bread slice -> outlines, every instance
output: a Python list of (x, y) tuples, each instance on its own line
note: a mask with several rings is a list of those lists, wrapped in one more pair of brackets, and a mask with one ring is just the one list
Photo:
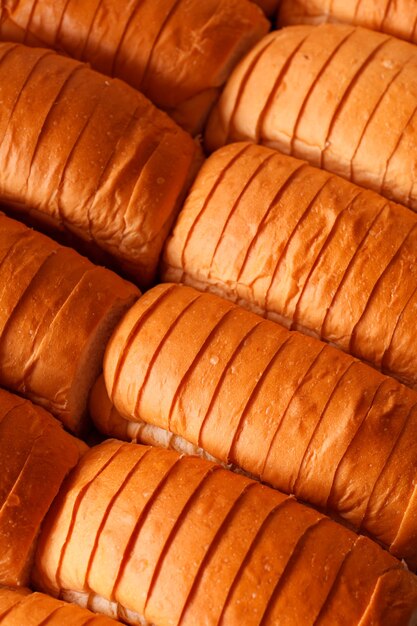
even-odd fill
[[(205, 132), (205, 146), (210, 152), (232, 141), (249, 139), (260, 142), (261, 138), (260, 130), (263, 114), (267, 106), (277, 80), (284, 74), (288, 64), (311, 32), (311, 28), (307, 26), (300, 26), (286, 31), (285, 48), (275, 33), (270, 33), (263, 39), (244, 57), (231, 75), (217, 104), (211, 112)], [(252, 113), (247, 116), (247, 110)]]
[(58, 421), (43, 409), (21, 398), (0, 389), (0, 472), (1, 476), (0, 497), (0, 585), (20, 586), (28, 583), (34, 550), (41, 524), (66, 475), (77, 463), (81, 455), (87, 450), (87, 446), (62, 430)]
[[(361, 527), (413, 565), (417, 559), (412, 538), (414, 532), (410, 514), (413, 510), (413, 483), (417, 465), (416, 448), (412, 433), (416, 417), (416, 393), (348, 355), (316, 340), (290, 331), (209, 293), (201, 293), (187, 286), (164, 284), (147, 293), (121, 322), (109, 342), (104, 361), (104, 377), (110, 401), (119, 415), (110, 408), (111, 422), (98, 418), (99, 427), (109, 434), (121, 433), (126, 438), (134, 427), (125, 425), (122, 419), (147, 424), (170, 432), (211, 455), (225, 465), (229, 464), (288, 493), (294, 493), (305, 501), (344, 518), (356, 528)], [(171, 445), (159, 430), (153, 441), (161, 438), (164, 446)], [(403, 552), (399, 553), (392, 545), (397, 536)]]
[[(377, 47), (367, 63), (363, 65), (351, 84), (352, 88), (345, 92), (343, 100), (340, 104), (338, 114), (334, 117), (328, 134), (327, 143), (322, 154), (322, 166), (346, 178), (351, 178), (353, 174), (353, 160), (358, 149), (363, 136), (382, 100), (390, 94), (395, 84), (401, 79), (403, 72), (409, 65), (414, 67), (415, 63), (414, 47), (403, 44), (401, 40), (385, 38), (382, 44)], [(394, 189), (400, 189), (404, 184), (404, 177), (407, 171), (406, 159), (403, 159), (404, 171), (401, 167), (396, 170), (401, 179), (397, 182), (392, 180), (391, 171), (396, 162), (388, 163), (384, 178), (378, 182), (385, 190), (385, 179), (389, 179)]]
[[(296, 547), (298, 541), (305, 531), (320, 518), (321, 515), (306, 507), (302, 512), (298, 510), (298, 504), (293, 498), (288, 497), (277, 504), (275, 508), (265, 519), (255, 539), (250, 546), (245, 558), (245, 567), (241, 567), (235, 577), (222, 610), (222, 616), (231, 623), (239, 623), (244, 622), (251, 626), (257, 625), (262, 616), (258, 607), (253, 605), (253, 593), (259, 600), (259, 606), (267, 605), (274, 591), (276, 583), (285, 572)], [(291, 525), (285, 522), (290, 516), (292, 520)], [(276, 560), (275, 555), (279, 552), (280, 558)], [(198, 600), (203, 601), (201, 591)], [(217, 556), (221, 556), (220, 545)]]
[(107, 340), (122, 315), (136, 299), (139, 293), (136, 287), (104, 268), (95, 266), (72, 250), (60, 246), (44, 236), (0, 214), (0, 244), (4, 253), (0, 266), (1, 287), (0, 292), (0, 381), (4, 386), (21, 393), (49, 410), (61, 419), (67, 427), (77, 432), (85, 427), (86, 409), (89, 392), (101, 370), (104, 351)]
[[(330, 134), (333, 126), (343, 110), (345, 98), (349, 96), (350, 92), (355, 91), (357, 80), (372, 62), (380, 64), (379, 59), (375, 60), (376, 55), (387, 47), (391, 40), (389, 36), (371, 32), (356, 28), (349, 37), (345, 38), (321, 73), (304, 102), (302, 111), (293, 134), (291, 154), (307, 159), (312, 165), (321, 166), (325, 163), (324, 155), (327, 148), (332, 149)], [(271, 107), (271, 116), (266, 116), (264, 124), (264, 136), (274, 136), (274, 113), (276, 109), (273, 103)], [(321, 125), (315, 125), (315, 112), (318, 108), (322, 113)], [(328, 37), (323, 27), (322, 36)], [(334, 26), (328, 25), (329, 30), (333, 31)], [(332, 93), (332, 99), (328, 98), (328, 92)], [(353, 180), (360, 182), (354, 175)]]
[[(349, 617), (356, 614), (358, 624), (363, 615), (375, 610), (375, 591), (382, 584), (387, 597), (403, 597), (399, 614), (397, 604), (384, 603), (386, 619), (399, 615), (407, 622), (417, 607), (416, 578), (398, 561), (379, 546), (326, 518), (321, 514), (274, 490), (201, 459), (159, 449), (120, 443), (110, 440), (91, 450), (82, 460), (51, 510), (44, 528), (37, 555), (35, 583), (42, 588), (77, 601), (90, 598), (93, 605), (112, 611), (131, 624), (139, 623), (138, 616), (156, 624), (175, 622), (189, 625), (204, 623), (239, 623), (244, 610), (244, 624), (272, 624), (285, 617), (289, 624), (307, 623), (311, 616), (328, 615), (325, 624), (343, 622), (345, 610), (334, 599), (338, 589), (344, 595)], [(89, 537), (88, 542), (97, 542), (87, 581), (78, 578), (78, 572), (83, 572), (85, 556), (75, 550), (76, 538)], [(100, 455), (108, 459), (107, 469), (98, 475), (96, 461)], [(130, 460), (124, 470), (120, 455)], [(362, 560), (363, 569), (358, 571), (357, 559)], [(346, 571), (340, 586), (340, 572)], [(75, 590), (70, 587), (75, 582), (80, 583)], [(73, 558), (67, 558), (73, 545)], [(105, 521), (99, 522), (105, 509)], [(73, 521), (69, 535), (69, 517)], [(56, 556), (65, 553), (62, 561)], [(73, 497), (77, 492), (78, 504)]]
[[(409, 513), (413, 510), (414, 490), (414, 471), (413, 467), (417, 454), (417, 448), (412, 441), (408, 440), (410, 434), (416, 426), (417, 418), (417, 411), (413, 406), (395, 442), (387, 461), (374, 486), (361, 524), (362, 528), (368, 527), (371, 533), (377, 533), (383, 541), (388, 541), (393, 544), (393, 553), (399, 555), (395, 548), (395, 539), (402, 535), (403, 539), (401, 544), (404, 548), (406, 543), (410, 546), (414, 536), (414, 532), (408, 521)], [(401, 468), (401, 472), (397, 476), (399, 460), (407, 449), (407, 458)], [(382, 509), (390, 512), (384, 520), (381, 514)], [(415, 560), (410, 560), (413, 568)], [(409, 553), (409, 547), (405, 550)]]
[[(382, 576), (389, 574), (388, 579), (395, 581), (397, 569), (386, 551), (381, 551), (377, 545), (365, 537), (359, 535), (350, 551), (347, 553), (328, 595), (327, 601), (320, 612), (317, 622), (320, 626), (330, 623), (334, 612), (341, 615), (339, 621), (342, 626), (349, 626), (353, 623), (360, 623), (361, 618), (373, 602), (368, 599), (372, 598), (375, 589), (378, 584), (379, 577), (373, 564), (377, 563), (380, 572), (383, 572)], [(412, 623), (411, 614), (409, 614), (410, 622)]]
[[(91, 565), (95, 555), (102, 528), (106, 522), (109, 504), (117, 495), (140, 462), (144, 453), (144, 448), (137, 446), (133, 453), (124, 447), (116, 451), (111, 458), (111, 462), (103, 466), (91, 481), (78, 493), (73, 510), (71, 525), (68, 532), (64, 550), (60, 554), (59, 572), (68, 571), (73, 573), (66, 581), (66, 589), (84, 589), (90, 575)], [(81, 527), (76, 522), (77, 518), (85, 519), (90, 522)], [(80, 545), (84, 546), (80, 555)]]
[[(407, 387), (398, 388), (392, 379), (386, 378), (382, 385), (378, 388), (372, 404), (372, 408), (368, 411), (355, 435), (348, 446), (338, 466), (328, 501), (328, 505), (332, 508), (334, 499), (338, 497), (338, 505), (345, 518), (349, 520), (351, 514), (347, 511), (353, 511), (354, 517), (363, 519), (376, 483), (394, 448), (403, 428), (409, 418), (410, 408), (413, 397)], [(374, 455), (371, 463), (360, 456), (359, 451), (366, 440), (370, 440), (382, 425), (378, 454)], [(362, 480), (367, 486), (368, 497), (361, 497), (355, 485), (358, 476), (362, 476)], [(407, 524), (408, 510), (406, 509), (402, 523), (404, 531)], [(355, 502), (353, 510), (350, 506)]]
[[(159, 0), (128, 0), (122, 8), (118, 0), (108, 1), (104, 4), (94, 0), (87, 3), (76, 0), (58, 0), (51, 6), (48, 0), (25, 0), (18, 3), (5, 2), (0, 10), (0, 38), (4, 41), (13, 41), (32, 46), (53, 48), (67, 55), (87, 62), (97, 71), (120, 78), (149, 97), (157, 106), (169, 112), (182, 126), (193, 134), (201, 132), (208, 114), (229, 74), (240, 58), (268, 31), (269, 23), (257, 6), (247, 0), (206, 0), (203, 4), (197, 0)], [(263, 0), (263, 5), (271, 14), (277, 4), (276, 0)]]
[[(275, 623), (281, 616), (286, 614), (288, 607), (294, 604), (295, 608), (292, 613), (294, 623), (306, 623), (312, 617), (316, 618), (325, 604), (334, 580), (345, 557), (355, 540), (352, 534), (341, 536), (330, 520), (319, 519), (316, 523), (309, 527), (297, 545), (288, 566), (287, 571), (273, 591), (268, 609), (264, 615), (265, 622)], [(330, 553), (317, 564), (316, 560), (317, 550), (320, 550), (320, 544), (324, 545)], [(317, 572), (317, 580), (309, 584), (312, 568)]]

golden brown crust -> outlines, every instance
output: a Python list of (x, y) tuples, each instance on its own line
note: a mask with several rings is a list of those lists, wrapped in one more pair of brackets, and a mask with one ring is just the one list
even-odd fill
[(1, 305), (0, 322), (0, 376), (1, 384), (28, 397), (60, 417), (68, 428), (78, 431), (85, 426), (86, 406), (89, 392), (101, 369), (101, 361), (107, 339), (121, 316), (134, 301), (139, 293), (136, 288), (108, 270), (95, 266), (72, 250), (60, 246), (42, 235), (0, 214), (1, 279), (0, 298)]
[(205, 135), (206, 146), (212, 151), (231, 141), (251, 140), (301, 158), (378, 192), (413, 209), (417, 209), (416, 188), (412, 181), (416, 166), (415, 139), (415, 96), (417, 85), (415, 79), (416, 51), (414, 46), (384, 34), (344, 24), (325, 24), (318, 27), (299, 25), (276, 31), (261, 41), (241, 62), (229, 79), (224, 91), (210, 118)]
[(376, 563), (380, 573), (400, 571), (387, 552), (380, 550), (378, 545), (363, 536), (358, 536), (352, 548), (348, 551), (330, 590), (326, 603), (322, 608), (317, 621), (318, 626), (323, 626), (329, 623), (333, 612), (339, 616), (339, 622), (341, 626), (349, 626), (354, 623), (361, 623), (361, 618), (368, 607), (379, 577), (373, 564)]
[[(415, 603), (417, 599), (417, 588), (402, 570), (396, 569), (385, 573), (378, 580), (370, 602), (365, 613), (360, 622), (360, 626), (370, 626), (374, 624), (389, 625), (390, 623), (405, 624), (414, 624), (417, 616), (417, 612), (415, 608)], [(389, 606), (390, 618), (387, 617), (387, 610)]]
[(67, 473), (75, 465), (87, 447), (63, 431), (57, 421), (43, 409), (32, 404), (28, 401), (0, 390), (0, 473), (1, 477), (0, 496), (0, 584), (17, 586), (28, 583), (34, 547), (41, 524)]
[[(372, 534), (378, 533), (383, 542), (387, 540), (394, 545), (393, 550), (394, 554), (398, 554), (395, 545), (396, 538), (404, 530), (410, 542), (406, 548), (408, 555), (413, 536), (413, 531), (410, 525), (401, 526), (408, 518), (410, 503), (412, 511), (412, 500), (414, 496), (414, 481), (415, 471), (413, 467), (417, 456), (417, 447), (409, 438), (411, 433), (416, 426), (417, 420), (417, 408), (413, 406), (394, 444), (387, 461), (374, 486), (362, 523), (362, 528), (368, 527)], [(385, 520), (381, 515), (381, 511), (390, 509), (389, 515)], [(416, 568), (414, 557), (410, 562), (412, 567)], [(403, 535), (403, 547), (408, 542)], [(407, 458), (402, 457), (407, 449)], [(400, 458), (404, 460), (403, 464), (398, 463)], [(393, 534), (393, 528), (397, 528), (397, 533)]]
[(364, 1), (352, 0), (280, 0), (278, 16), (278, 25), (283, 26), (298, 24), (319, 24), (325, 22), (342, 22), (352, 24), (387, 33), (414, 43), (417, 43), (417, 33), (415, 27), (417, 19), (417, 8), (414, 0), (398, 0), (394, 3), (387, 0), (368, 0)]
[(22, 588), (14, 589), (5, 587), (0, 589), (0, 619), (4, 618), (14, 605), (18, 604), (22, 598), (30, 594), (30, 590)]
[(368, 362), (413, 387), (417, 384), (417, 372), (412, 339), (415, 326), (411, 321), (417, 289), (415, 242), (417, 234), (417, 221), (415, 213), (333, 175), (261, 146), (237, 142), (224, 147), (207, 160), (195, 181), (164, 250), (161, 275), (163, 280), (172, 280), (215, 292), (285, 325), (320, 338)]
[[(0, 10), (0, 36), (2, 40), (19, 42), (34, 46), (50, 47), (87, 62), (95, 69), (105, 74), (117, 77), (143, 92), (158, 106), (167, 111), (187, 130), (194, 134), (201, 132), (211, 107), (218, 96), (221, 87), (237, 62), (268, 30), (269, 24), (259, 9), (247, 0), (206, 0), (203, 4), (198, 0), (161, 0), (156, 3), (152, 0), (130, 0), (121, 7), (117, 0), (101, 3), (96, 1), (58, 0), (52, 8), (47, 0), (21, 0), (17, 2), (6, 0)], [(267, 0), (267, 9), (272, 12), (271, 0)]]
[[(244, 477), (233, 474), (209, 462), (159, 449), (107, 441), (89, 452), (80, 463), (51, 510), (38, 548), (36, 578), (37, 584), (57, 594), (64, 590), (65, 596), (96, 595), (116, 604), (128, 623), (137, 624), (139, 615), (156, 624), (169, 624), (172, 619), (183, 624), (217, 623), (221, 620), (234, 625), (245, 614), (244, 624), (274, 624), (276, 615), (285, 615), (289, 624), (299, 624), (312, 615), (320, 616), (322, 624), (345, 623), (359, 623), (362, 617), (375, 610), (375, 588), (382, 586), (388, 598), (404, 598), (392, 608), (385, 602), (385, 618), (410, 615), (416, 608), (416, 579), (393, 557), (376, 545), (286, 496)], [(84, 564), (89, 557), (75, 548), (81, 538), (94, 547), (87, 577)], [(97, 458), (108, 459), (108, 465), (98, 473)]]
[(412, 434), (417, 414), (413, 407), (417, 402), (416, 393), (347, 355), (314, 339), (294, 333), (209, 293), (200, 293), (187, 286), (165, 284), (148, 292), (121, 323), (109, 342), (104, 361), (104, 375), (107, 389), (116, 409), (125, 419), (143, 421), (178, 435), (226, 464), (233, 463), (251, 475), (323, 509), (332, 511), (374, 536), (412, 564), (416, 562), (412, 513), (414, 509), (413, 482), (417, 466), (416, 447)]

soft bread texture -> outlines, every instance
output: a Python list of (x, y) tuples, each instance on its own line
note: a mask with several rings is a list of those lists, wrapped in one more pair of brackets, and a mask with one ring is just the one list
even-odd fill
[(417, 3), (413, 0), (304, 0), (281, 0), (278, 16), (278, 25), (283, 26), (302, 24), (319, 24), (325, 22), (338, 22), (352, 24), (393, 35), (400, 38), (417, 44)]
[(196, 455), (215, 462), (220, 462), (205, 451), (187, 441), (182, 437), (166, 430), (140, 420), (130, 421), (121, 416), (112, 404), (108, 396), (103, 376), (101, 375), (92, 389), (89, 404), (90, 415), (94, 424), (102, 434), (125, 441), (134, 442), (171, 449), (184, 454)]
[(417, 209), (417, 187), (414, 182), (417, 170), (417, 47), (386, 34), (348, 25), (325, 24), (316, 27), (305, 25), (289, 27), (272, 33), (259, 42), (233, 72), (210, 118), (206, 131), (206, 146), (211, 151), (233, 141), (250, 140), (306, 160), (311, 164), (340, 175), (413, 209)]
[(408, 624), (417, 607), (417, 579), (398, 561), (377, 545), (282, 494), (245, 477), (236, 475), (210, 462), (170, 451), (109, 440), (88, 452), (71, 475), (52, 508), (43, 529), (36, 557), (35, 581), (38, 587), (54, 595), (77, 592), (95, 594), (140, 615), (157, 626), (206, 624), (273, 625), (285, 618), (285, 623), (300, 626), (307, 624), (360, 624), (363, 616), (372, 611), (375, 594), (381, 596), (383, 614), (387, 624), (399, 615), (398, 606), (387, 601), (397, 594), (401, 599), (401, 624)]
[(76, 465), (80, 457), (88, 448), (85, 444), (63, 431), (59, 422), (43, 409), (21, 398), (0, 389), (0, 585), (24, 585), (28, 583), (34, 548), (41, 523), (68, 472)]
[(45, 236), (28, 228), (22, 224), (0, 214), (0, 384), (27, 397), (51, 411), (70, 429), (77, 432), (83, 428), (89, 393), (102, 368), (102, 359), (107, 341), (118, 321), (139, 295), (138, 289), (109, 270), (96, 266), (73, 250), (61, 246)]
[(331, 174), (264, 147), (246, 143), (225, 146), (211, 156), (201, 170), (185, 203), (165, 248), (161, 274), (164, 281), (185, 283), (200, 289), (213, 291), (288, 327), (308, 333), (335, 345), (412, 387), (417, 388), (417, 365), (415, 311), (417, 304), (417, 215), (405, 208)]
[(224, 463), (230, 463), (279, 489), (347, 520), (356, 528), (364, 530), (389, 547), (394, 554), (417, 566), (416, 531), (416, 505), (417, 445), (415, 435), (417, 420), (417, 393), (336, 349), (316, 340), (285, 329), (212, 294), (198, 292), (187, 286), (162, 284), (147, 292), (125, 316), (111, 338), (104, 358), (104, 376), (110, 400), (124, 418), (133, 421), (139, 419), (179, 435)]
[(65, 230), (104, 252), (126, 274), (143, 286), (153, 280), (162, 245), (202, 156), (198, 145), (165, 114), (154, 107), (144, 96), (120, 81), (111, 79), (91, 70), (88, 66), (48, 50), (31, 48), (11, 43), (0, 43), (0, 97), (2, 104), (0, 115), (0, 201), (16, 212), (59, 233)]
[(54, 48), (72, 57), (90, 63), (93, 68), (105, 74), (119, 78), (145, 94), (159, 107), (165, 110), (180, 124), (194, 134), (201, 131), (208, 114), (230, 72), (239, 60), (269, 30), (269, 23), (257, 6), (247, 0), (131, 0), (124, 2), (117, 0), (53, 0), (2, 0), (0, 11), (0, 36), (3, 40), (19, 42), (34, 46)]
[(33, 593), (27, 589), (13, 590), (15, 589), (0, 588), (0, 625), (6, 626), (115, 626), (118, 622), (105, 616), (95, 615), (90, 611), (75, 605), (48, 596), (37, 592)]

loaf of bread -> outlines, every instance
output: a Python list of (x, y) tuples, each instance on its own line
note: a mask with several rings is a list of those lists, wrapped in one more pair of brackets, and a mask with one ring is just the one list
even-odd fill
[(296, 626), (311, 625), (363, 624), (361, 619), (375, 611), (374, 596), (378, 595), (377, 611), (383, 612), (386, 624), (407, 624), (417, 609), (417, 579), (398, 561), (377, 545), (282, 494), (243, 476), (236, 475), (208, 461), (170, 451), (109, 440), (88, 452), (71, 475), (48, 515), (38, 546), (34, 579), (37, 587), (54, 595), (95, 594), (123, 610), (130, 610), (129, 623), (138, 624), (141, 616), (158, 626), (214, 624), (256, 626), (283, 623)]
[(116, 626), (117, 622), (105, 616), (95, 615), (90, 611), (37, 592), (33, 593), (28, 589), (17, 589), (0, 588), (0, 625), (5, 626)]
[(50, 239), (18, 222), (0, 214), (0, 384), (27, 397), (51, 411), (70, 429), (78, 433), (83, 427), (89, 393), (102, 368), (102, 360), (107, 341), (119, 319), (138, 297), (139, 292), (135, 286), (125, 281), (111, 271), (94, 265), (74, 251), (59, 245)]
[(162, 284), (147, 292), (123, 318), (109, 342), (104, 361), (104, 376), (109, 397), (118, 412), (128, 421), (139, 419), (169, 431), (204, 450), (223, 463), (235, 465), (257, 478), (318, 507), (342, 517), (358, 529), (362, 529), (387, 546), (396, 555), (417, 567), (417, 487), (415, 483), (417, 468), (417, 393), (336, 349), (311, 338), (287, 330), (212, 294), (198, 292), (187, 286)]
[(211, 151), (227, 143), (244, 139), (263, 144), (300, 158), (378, 192), (387, 197), (417, 210), (417, 187), (414, 182), (417, 169), (417, 47), (388, 35), (348, 25), (325, 24), (316, 27), (305, 25), (289, 27), (272, 33), (260, 41), (236, 68), (210, 118), (206, 133), (206, 144)]
[(214, 291), (285, 325), (318, 337), (366, 361), (410, 386), (417, 389), (417, 353), (414, 347), (416, 329), (414, 312), (417, 305), (417, 214), (327, 172), (310, 167), (306, 163), (258, 145), (239, 143), (226, 146), (212, 155), (200, 171), (165, 249), (162, 276), (166, 282), (183, 282), (198, 288)]
[(363, 26), (370, 29), (387, 33), (417, 44), (417, 3), (413, 0), (286, 0), (281, 0), (278, 21), (279, 26), (302, 24), (319, 24), (325, 22), (339, 22)]
[(190, 136), (134, 89), (117, 80), (112, 80), (91, 70), (88, 66), (43, 49), (35, 49), (11, 43), (0, 43), (0, 171), (0, 201), (16, 211), (57, 231), (65, 230), (101, 249), (112, 258), (118, 267), (142, 285), (152, 282), (162, 245), (196, 168), (201, 159), (199, 149)]
[(63, 431), (59, 422), (43, 409), (34, 405), (28, 401), (0, 389), (0, 585), (23, 585), (28, 583), (35, 545), (41, 524), (68, 471), (76, 465), (80, 457), (88, 448), (85, 444)]
[[(0, 36), (2, 40), (19, 42), (34, 46), (54, 48), (72, 57), (88, 62), (95, 69), (105, 74), (120, 78), (141, 91), (159, 107), (170, 113), (178, 123), (194, 134), (200, 132), (209, 112), (229, 74), (240, 58), (268, 31), (269, 23), (257, 6), (247, 0), (128, 0), (82, 0), (2, 0), (0, 11)], [(262, 0), (270, 8), (271, 0)]]

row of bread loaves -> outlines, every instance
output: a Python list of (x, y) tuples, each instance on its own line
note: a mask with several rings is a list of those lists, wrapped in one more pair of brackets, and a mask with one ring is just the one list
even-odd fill
[(113, 621), (62, 602), (69, 601), (130, 624), (164, 626), (194, 624), (257, 625), (271, 626), (284, 616), (295, 626), (309, 625), (313, 617), (319, 625), (385, 623), (408, 624), (417, 610), (417, 579), (403, 564), (367, 538), (361, 537), (289, 497), (208, 461), (171, 451), (110, 440), (87, 451), (86, 445), (64, 432), (56, 421), (41, 408), (1, 390), (0, 395), (0, 487), (2, 498), (0, 521), (0, 585), (26, 585), (30, 577), (35, 588), (61, 597), (61, 601), (28, 590), (0, 588), (0, 623), (6, 626), (58, 626), (110, 625)]

